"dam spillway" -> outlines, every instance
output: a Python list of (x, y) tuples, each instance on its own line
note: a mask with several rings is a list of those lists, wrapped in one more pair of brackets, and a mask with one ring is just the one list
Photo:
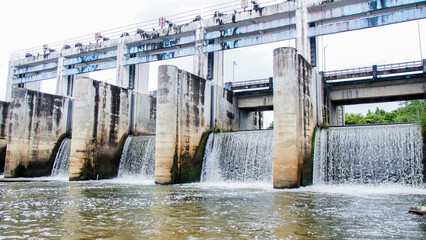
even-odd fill
[(235, 132), (213, 133), (209, 136), (206, 147), (201, 176), (201, 182), (228, 182), (247, 183), (260, 182), (272, 184), (273, 136), (273, 131), (247, 131)]
[(394, 183), (417, 186), (422, 183), (423, 175), (423, 145), (420, 127), (418, 124), (394, 124), (392, 125), (362, 126), (338, 127), (331, 127), (327, 129), (318, 130), (316, 134), (314, 156), (314, 184), (373, 184)]
[(51, 177), (59, 177), (68, 178), (69, 172), (69, 160), (71, 149), (71, 139), (69, 138), (65, 138), (62, 142), (56, 155), (51, 174)]
[(127, 178), (125, 177), (139, 178), (145, 180), (154, 180), (155, 154), (155, 136), (129, 136), (126, 140), (123, 150), (118, 171), (118, 178)]

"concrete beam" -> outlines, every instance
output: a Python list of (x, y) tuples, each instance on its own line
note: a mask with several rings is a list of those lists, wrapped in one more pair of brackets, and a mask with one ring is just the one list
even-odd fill
[(398, 101), (414, 99), (423, 99), (426, 92), (426, 78), (415, 81), (409, 82), (403, 80), (392, 82), (388, 82), (374, 83), (349, 86), (333, 87), (328, 89), (330, 101), (334, 104), (339, 105), (357, 104), (390, 101)]
[(243, 96), (239, 96), (238, 99), (238, 108), (253, 111), (262, 111), (273, 110), (273, 103), (274, 103), (272, 94), (268, 95), (257, 95), (251, 96), (253, 95)]

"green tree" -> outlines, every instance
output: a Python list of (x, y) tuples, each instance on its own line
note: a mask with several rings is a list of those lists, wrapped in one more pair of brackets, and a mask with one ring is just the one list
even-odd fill
[(397, 115), (395, 119), (395, 122), (421, 122), (424, 117), (425, 111), (425, 106), (424, 101), (420, 100), (414, 100), (410, 101), (406, 101), (402, 103), (401, 102), (401, 107), (396, 110), (395, 110)]
[(349, 114), (345, 114), (345, 124), (350, 125), (357, 125), (362, 124), (362, 119), (363, 121), (364, 117), (362, 114), (358, 114), (350, 113)]
[(426, 129), (425, 103), (423, 100), (409, 100), (401, 103), (399, 108), (391, 112), (387, 112), (382, 109), (376, 108), (375, 112), (373, 112), (370, 109), (365, 117), (361, 114), (355, 114), (351, 113), (349, 114), (345, 114), (345, 124), (349, 125), (364, 124), (388, 123), (403, 122), (422, 122), (422, 129)]
[(272, 121), (268, 127), (267, 129), (274, 129), (274, 122)]

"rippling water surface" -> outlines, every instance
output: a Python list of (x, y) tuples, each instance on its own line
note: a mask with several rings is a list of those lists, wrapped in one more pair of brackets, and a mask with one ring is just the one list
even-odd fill
[(130, 184), (126, 182), (106, 181), (73, 182), (61, 181), (54, 182), (0, 183), (0, 239), (32, 238), (37, 239), (165, 239), (230, 238), (244, 239), (248, 238), (271, 239), (287, 238), (306, 239), (320, 238), (324, 239), (387, 239), (391, 238), (404, 239), (426, 239), (426, 217), (408, 214), (407, 209), (415, 203), (426, 200), (426, 190), (392, 185), (373, 187), (354, 185), (324, 186), (316, 186), (292, 190), (274, 190), (268, 186), (237, 184), (193, 184), (166, 186), (154, 185), (149, 183), (139, 184)]

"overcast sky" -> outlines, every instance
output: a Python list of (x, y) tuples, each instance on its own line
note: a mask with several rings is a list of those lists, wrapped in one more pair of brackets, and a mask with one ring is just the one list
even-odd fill
[[(4, 100), (8, 65), (11, 52), (18, 50), (40, 46), (47, 43), (60, 41), (118, 27), (142, 21), (157, 19), (161, 16), (168, 16), (187, 11), (231, 1), (229, 0), (184, 0), (179, 1), (165, 0), (123, 0), (119, 1), (81, 0), (66, 1), (54, 0), (15, 0), (1, 2), (0, 9), (0, 30), (2, 34), (0, 42), (0, 100)], [(422, 20), (387, 26), (320, 37), (318, 46), (321, 60), (325, 48), (326, 70), (340, 69), (389, 63), (420, 60), (420, 38), (423, 50), (422, 56), (426, 59), (426, 20)], [(235, 80), (248, 80), (272, 76), (272, 50), (277, 47), (288, 46), (294, 46), (294, 40), (253, 47), (225, 51), (225, 81), (231, 81), (233, 77), (232, 72), (233, 60), (237, 63), (235, 70)], [(150, 69), (150, 89), (155, 89), (156, 68), (161, 64), (174, 64), (183, 69), (192, 72), (192, 56), (181, 59), (152, 63)], [(350, 112), (366, 112), (366, 106), (346, 108)], [(396, 104), (379, 105), (388, 109), (395, 108)], [(320, 64), (320, 71), (324, 66)], [(109, 78), (104, 76), (104, 80)]]

